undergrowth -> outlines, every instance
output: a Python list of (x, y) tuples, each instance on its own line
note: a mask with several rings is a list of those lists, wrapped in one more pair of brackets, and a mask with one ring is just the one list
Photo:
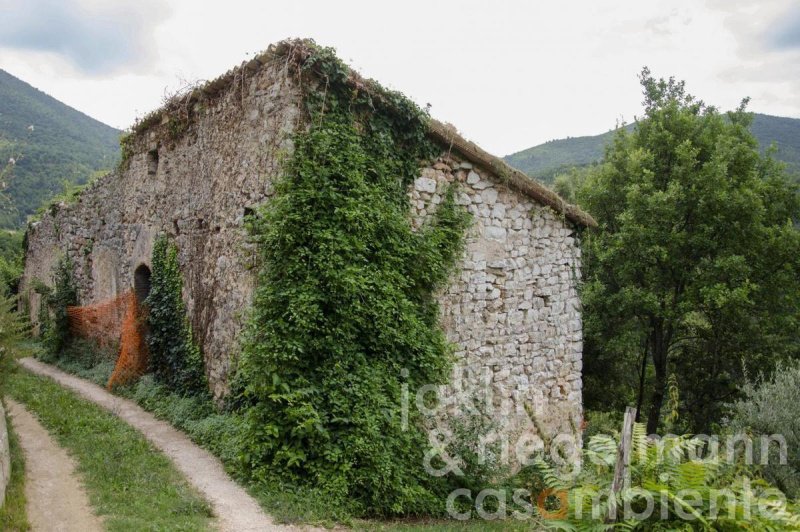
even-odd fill
[[(233, 412), (219, 409), (211, 400), (209, 395), (187, 395), (178, 393), (157, 381), (152, 374), (146, 374), (133, 384), (115, 387), (113, 393), (134, 401), (146, 410), (182, 431), (193, 441), (221, 459), (228, 473), (239, 481), (273, 518), (282, 523), (309, 523), (330, 525), (349, 522), (350, 516), (345, 508), (331, 504), (314, 488), (300, 488), (279, 482), (253, 482), (238, 469), (240, 442), (244, 428), (242, 418)], [(114, 366), (93, 342), (76, 341), (70, 345), (69, 354), (51, 362), (61, 369), (102, 386), (106, 384)]]
[(631, 463), (627, 479), (619, 493), (612, 495), (610, 491), (618, 455), (617, 439), (607, 435), (594, 435), (583, 450), (583, 463), (576, 474), (538, 458), (531, 472), (552, 494), (563, 498), (550, 509), (549, 527), (564, 530), (600, 530), (612, 526), (628, 530), (800, 530), (800, 516), (797, 505), (786, 500), (782, 493), (757, 476), (757, 470), (740, 459), (729, 461), (709, 451), (704, 440), (687, 435), (665, 437), (659, 440), (650, 439), (643, 424), (635, 423), (632, 436)]
[[(633, 511), (641, 513), (646, 507), (645, 498), (649, 493), (657, 505), (666, 503), (669, 509), (662, 519), (659, 506), (643, 521), (621, 519), (616, 525), (604, 524), (609, 506), (607, 491), (611, 483), (617, 451), (616, 438), (598, 433), (589, 437), (578, 476), (571, 476), (550, 463), (541, 460), (513, 475), (483, 480), (470, 487), (473, 498), (483, 487), (507, 494), (503, 512), (507, 518), (489, 522), (476, 519), (457, 522), (429, 518), (379, 522), (353, 519), (351, 509), (326, 498), (324, 492), (316, 488), (276, 480), (253, 482), (238, 469), (241, 438), (246, 434), (243, 419), (234, 412), (220, 411), (206, 398), (180, 395), (159, 384), (150, 376), (145, 376), (132, 386), (116, 388), (115, 392), (132, 400), (188, 434), (191, 439), (221, 458), (229, 472), (246, 486), (250, 492), (277, 521), (287, 523), (346, 524), (360, 530), (509, 530), (539, 528), (574, 530), (599, 530), (612, 526), (635, 530), (664, 530), (701, 528), (710, 530), (789, 529), (798, 523), (796, 503), (783, 507), (769, 503), (765, 493), (777, 493), (757, 475), (757, 470), (738, 462), (731, 464), (706, 463), (688, 460), (689, 453), (698, 455), (701, 442), (688, 436), (667, 440), (662, 458), (658, 456), (658, 447), (644, 438), (642, 425), (637, 425), (634, 439), (631, 489), (623, 492), (618, 501), (621, 513), (627, 499)], [(539, 510), (527, 505), (527, 496), (532, 503), (547, 489), (568, 492), (568, 513), (560, 518), (553, 518), (560, 510), (558, 503), (546, 503), (552, 515), (550, 520), (542, 519)], [(510, 495), (521, 488), (527, 494), (519, 505)], [(719, 494), (717, 515), (711, 516), (711, 500), (715, 493)], [(489, 514), (501, 509), (488, 499), (483, 507)], [(753, 517), (745, 517), (746, 497), (751, 497)], [(758, 503), (768, 505), (767, 516), (755, 514)], [(75, 372), (78, 364), (61, 361), (59, 365)], [(76, 371), (80, 375), (91, 375), (98, 370), (92, 367)], [(689, 492), (700, 494), (701, 505), (692, 507), (695, 503)], [(512, 517), (517, 510), (527, 517), (520, 520)], [(579, 518), (575, 513), (578, 506), (583, 507)], [(732, 518), (725, 503), (732, 504)], [(96, 379), (102, 384), (108, 375)], [(610, 430), (615, 423), (604, 423)], [(459, 512), (470, 509), (458, 507)]]

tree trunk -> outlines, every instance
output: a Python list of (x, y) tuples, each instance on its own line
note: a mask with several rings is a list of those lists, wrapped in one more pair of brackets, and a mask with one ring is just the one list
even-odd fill
[(652, 325), (650, 346), (655, 372), (655, 381), (653, 387), (652, 396), (647, 425), (647, 430), (648, 434), (656, 434), (658, 427), (665, 393), (667, 377), (667, 357), (668, 345), (662, 321), (656, 321)]
[(655, 382), (651, 398), (651, 402), (647, 425), (647, 430), (648, 434), (656, 434), (660, 420), (660, 416), (664, 398), (664, 394), (666, 386), (666, 364), (661, 365), (654, 360), (655, 370)]
[(643, 404), (646, 372), (648, 356), (647, 348), (646, 344), (642, 351), (641, 364), (639, 375), (639, 385), (638, 389), (635, 419), (636, 422), (640, 422), (641, 415)]

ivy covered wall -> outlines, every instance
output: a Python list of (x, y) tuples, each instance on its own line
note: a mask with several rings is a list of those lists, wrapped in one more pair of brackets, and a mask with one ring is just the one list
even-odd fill
[[(209, 385), (217, 398), (227, 394), (248, 421), (246, 462), (256, 475), (276, 473), (311, 484), (324, 477), (331, 494), (352, 498), (366, 510), (400, 514), (425, 507), (442, 486), (407, 464), (425, 443), (417, 432), (393, 433), (400, 388), (448, 382), (456, 372), (475, 382), (486, 380), (513, 410), (530, 403), (556, 424), (573, 424), (580, 417), (581, 321), (577, 287), (581, 273), (575, 223), (439, 137), (432, 143), (425, 114), (404, 98), (354, 74), (328, 50), (298, 42), (282, 44), (145, 119), (125, 141), (130, 153), (123, 167), (84, 192), (76, 203), (57, 207), (30, 229), (23, 291), (30, 292), (32, 278), (49, 278), (57, 257), (66, 253), (72, 258), (79, 304), (100, 302), (132, 287), (135, 267), (150, 261), (160, 233), (174, 244), (191, 335), (203, 354)], [(359, 469), (386, 465), (369, 485)], [(238, 359), (239, 377), (229, 390)], [(374, 438), (393, 434), (386, 444)]]

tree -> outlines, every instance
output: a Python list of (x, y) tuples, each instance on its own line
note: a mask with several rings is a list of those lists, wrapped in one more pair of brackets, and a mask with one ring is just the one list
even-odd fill
[[(639, 408), (649, 407), (647, 430), (653, 434), (659, 426), (668, 375), (675, 371), (681, 391), (681, 402), (691, 428), (702, 429), (719, 418), (723, 402), (734, 398), (747, 370), (769, 371), (777, 360), (798, 357), (798, 310), (800, 306), (800, 238), (794, 224), (800, 212), (796, 190), (788, 183), (783, 166), (759, 154), (757, 142), (750, 132), (751, 115), (746, 112), (747, 99), (736, 111), (723, 114), (687, 93), (683, 82), (653, 78), (646, 67), (640, 77), (644, 95), (645, 114), (630, 133), (622, 128), (607, 149), (603, 163), (588, 176), (578, 193), (579, 200), (599, 222), (599, 229), (584, 238), (585, 255), (586, 369), (588, 386), (603, 379), (605, 391), (634, 386)], [(623, 377), (611, 378), (606, 362)]]

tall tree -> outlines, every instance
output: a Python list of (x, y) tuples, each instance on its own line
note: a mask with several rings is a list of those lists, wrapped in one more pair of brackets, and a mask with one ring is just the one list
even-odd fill
[[(647, 430), (654, 433), (659, 425), (669, 373), (677, 373), (683, 409), (693, 430), (703, 429), (719, 417), (722, 403), (733, 399), (746, 371), (769, 371), (776, 359), (797, 357), (800, 298), (800, 238), (794, 224), (800, 212), (797, 196), (780, 165), (759, 154), (757, 142), (749, 131), (752, 116), (745, 111), (747, 99), (736, 111), (723, 114), (687, 93), (683, 82), (653, 78), (647, 68), (641, 72), (645, 112), (630, 134), (622, 128), (608, 148), (603, 163), (588, 176), (578, 193), (579, 200), (597, 219), (601, 228), (585, 238), (586, 382), (614, 381), (602, 373), (616, 367), (641, 407), (648, 406)], [(604, 389), (614, 394), (621, 380)]]

